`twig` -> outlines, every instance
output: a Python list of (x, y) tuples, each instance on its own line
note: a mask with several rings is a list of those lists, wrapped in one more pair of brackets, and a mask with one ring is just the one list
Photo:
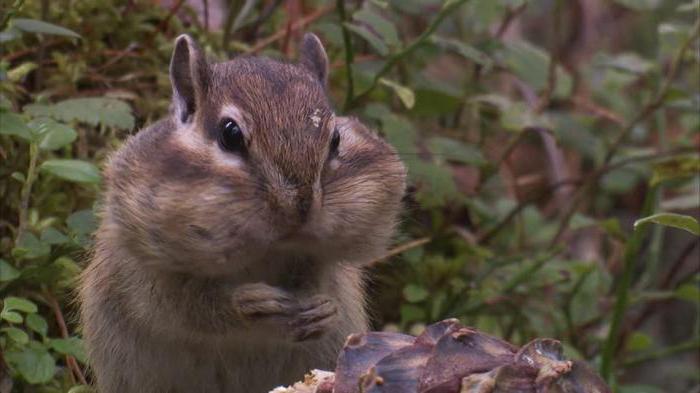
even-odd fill
[(515, 207), (499, 222), (490, 229), (478, 236), (477, 241), (480, 244), (484, 244), (490, 240), (504, 228), (509, 224), (512, 219), (516, 216), (526, 207), (542, 199), (547, 196), (553, 191), (555, 191), (561, 187), (569, 186), (578, 182), (575, 180), (564, 180), (564, 181), (554, 184), (539, 193), (534, 197), (522, 201)]
[(673, 59), (669, 70), (659, 91), (653, 100), (646, 104), (640, 112), (627, 125), (620, 133), (612, 144), (605, 158), (604, 163), (608, 164), (622, 143), (637, 124), (645, 119), (654, 112), (661, 107), (680, 68), (684, 56), (689, 46), (700, 34), (700, 19), (698, 19), (693, 27), (692, 32), (689, 36), (683, 43)]
[(169, 12), (159, 25), (157, 29), (161, 32), (165, 32), (167, 29), (169, 23), (172, 18), (178, 11), (182, 6), (184, 4), (185, 0), (178, 0), (178, 2), (170, 8)]
[(420, 35), (404, 48), (390, 55), (380, 70), (374, 76), (368, 88), (352, 99), (347, 109), (354, 107), (360, 101), (372, 92), (376, 87), (381, 79), (404, 57), (408, 55), (421, 45), (426, 42), (430, 36), (439, 26), (446, 17), (459, 7), (469, 0), (455, 0), (446, 3), (428, 26)]
[(385, 255), (370, 262), (370, 266), (386, 260), (394, 256), (402, 253), (411, 249), (416, 248), (428, 243), (432, 240), (432, 237), (428, 236), (420, 238), (404, 243), (388, 251)]
[(631, 367), (647, 361), (654, 360), (678, 353), (693, 350), (697, 350), (700, 346), (700, 339), (694, 339), (676, 345), (667, 347), (662, 349), (638, 356), (629, 360), (624, 363), (624, 367)]
[[(606, 156), (602, 165), (604, 167), (609, 164), (620, 145), (632, 129), (640, 122), (644, 120), (657, 109), (660, 107), (669, 91), (671, 84), (677, 73), (683, 58), (690, 44), (697, 38), (700, 33), (700, 19), (695, 24), (691, 34), (684, 42), (675, 56), (670, 69), (659, 92), (654, 99), (644, 106), (640, 112), (634, 117), (620, 133), (611, 147)], [(593, 188), (598, 176), (589, 176), (573, 198), (572, 202), (561, 220), (556, 233), (550, 243), (550, 248), (557, 244), (568, 227), (570, 221), (577, 210), (580, 204), (585, 198), (589, 190)]]
[[(290, 32), (294, 32), (303, 28), (307, 25), (333, 11), (335, 6), (331, 4), (319, 8), (310, 14), (302, 18), (291, 26)], [(286, 27), (280, 30), (279, 30), (270, 36), (257, 42), (254, 46), (247, 50), (247, 53), (251, 53), (253, 54), (257, 53), (266, 47), (283, 38), (287, 32)]]
[(347, 17), (345, 7), (345, 0), (337, 0), (337, 8), (341, 24), (345, 55), (346, 81), (347, 79), (346, 94), (343, 106), (343, 111), (347, 110), (354, 96), (354, 82), (353, 78), (352, 65), (354, 61), (354, 54), (352, 44), (352, 38), (350, 33), (345, 24)]
[(562, 5), (561, 0), (555, 0), (555, 10), (553, 16), (553, 21), (552, 42), (550, 52), (547, 77), (547, 84), (543, 92), (538, 101), (534, 106), (534, 111), (536, 114), (540, 114), (549, 106), (551, 98), (557, 86), (557, 70), (560, 54), (558, 39), (561, 33), (561, 13)]
[[(662, 280), (658, 290), (669, 290), (677, 273), (678, 273), (683, 266), (685, 261), (699, 243), (696, 239), (693, 239), (682, 251), (679, 256), (674, 262)], [(656, 300), (647, 303), (645, 307), (632, 322), (628, 323), (623, 334), (626, 335), (640, 326), (651, 316), (653, 315), (655, 310), (669, 302), (669, 300)]]
[(592, 114), (597, 117), (604, 119), (613, 123), (619, 126), (624, 126), (624, 120), (622, 116), (618, 114), (607, 108), (602, 107), (584, 97), (579, 95), (579, 96), (570, 97), (570, 101), (574, 106)]
[(513, 21), (525, 10), (528, 4), (529, 3), (525, 2), (514, 9), (508, 9), (504, 18), (499, 26), (494, 38), (501, 39), (508, 29)]
[(209, 34), (209, 1), (207, 0), (202, 0), (204, 17), (204, 27), (205, 33)]
[(29, 159), (29, 165), (25, 179), (20, 193), (21, 197), (19, 211), (19, 222), (17, 232), (17, 238), (22, 235), (27, 226), (29, 203), (32, 186), (36, 176), (36, 166), (39, 152), (37, 143), (33, 142), (30, 144)]
[[(65, 339), (69, 338), (69, 332), (59, 304), (55, 297), (47, 291), (45, 291), (43, 297), (45, 301), (49, 304), (53, 312), (62, 337)], [(89, 385), (76, 359), (72, 356), (66, 354), (66, 363), (72, 371), (79, 382), (84, 385)]]

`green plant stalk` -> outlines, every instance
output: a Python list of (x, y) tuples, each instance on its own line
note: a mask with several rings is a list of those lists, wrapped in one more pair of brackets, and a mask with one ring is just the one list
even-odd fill
[[(665, 230), (665, 226), (661, 225), (655, 225), (652, 230), (649, 255), (647, 261), (648, 267), (645, 271), (645, 276), (642, 281), (642, 285), (647, 286), (653, 286), (658, 281), (657, 277), (659, 270), (659, 263), (663, 247), (663, 238)], [(667, 148), (667, 144), (665, 128), (666, 128), (665, 113), (658, 111), (655, 116), (658, 133), (659, 150), (664, 152)], [(664, 189), (663, 185), (658, 185), (655, 190), (654, 211), (658, 211), (659, 206)]]
[(414, 51), (418, 47), (423, 44), (438, 27), (446, 17), (459, 7), (470, 0), (447, 0), (440, 11), (426, 29), (414, 40), (408, 45), (401, 50), (389, 56), (387, 60), (379, 71), (375, 75), (369, 87), (352, 99), (347, 109), (351, 108), (375, 89), (378, 84), (380, 79), (394, 67), (401, 59)]
[(354, 82), (352, 69), (352, 65), (354, 61), (354, 54), (352, 44), (352, 38), (350, 33), (345, 24), (347, 17), (344, 0), (337, 0), (336, 5), (341, 24), (345, 55), (346, 77), (347, 83), (345, 100), (343, 106), (343, 110), (346, 111), (353, 99), (354, 95)]
[(36, 167), (39, 151), (37, 142), (31, 142), (29, 150), (29, 165), (25, 179), (21, 190), (19, 212), (19, 224), (17, 232), (17, 237), (18, 239), (26, 228), (29, 208), (29, 202), (32, 186), (36, 176)]
[[(603, 379), (611, 383), (611, 375), (613, 366), (615, 351), (619, 346), (620, 332), (628, 304), (629, 289), (631, 285), (635, 266), (642, 241), (646, 233), (646, 224), (635, 228), (626, 245), (623, 259), (624, 263), (622, 276), (617, 286), (616, 295), (616, 300), (613, 311), (610, 328), (605, 342), (603, 346), (600, 373)], [(645, 217), (652, 214), (655, 200), (656, 191), (654, 186), (646, 195), (640, 216)]]
[[(504, 285), (500, 292), (502, 294), (507, 294), (511, 292), (519, 285), (526, 281), (533, 274), (543, 267), (545, 263), (553, 258), (562, 251), (559, 247), (534, 259), (532, 265), (521, 270)], [(477, 311), (486, 305), (486, 301), (479, 301), (459, 310), (454, 314), (469, 314)]]
[(675, 354), (700, 348), (700, 339), (694, 337), (694, 339), (675, 345), (671, 346), (639, 356), (629, 360), (624, 363), (624, 367), (632, 367), (644, 362), (658, 359)]

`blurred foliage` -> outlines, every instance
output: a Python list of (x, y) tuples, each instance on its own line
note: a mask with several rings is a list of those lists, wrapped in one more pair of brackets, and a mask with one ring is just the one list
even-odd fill
[[(0, 300), (0, 391), (85, 393), (85, 360), (71, 293), (86, 258), (96, 220), (92, 211), (99, 193), (101, 163), (130, 133), (166, 114), (170, 95), (167, 67), (174, 37), (184, 31), (196, 36), (212, 57), (222, 59), (245, 52), (288, 58), (304, 28), (320, 34), (332, 63), (330, 91), (340, 113), (352, 114), (369, 123), (396, 147), (409, 169), (411, 188), (397, 247), (371, 270), (370, 296), (377, 328), (416, 331), (429, 322), (452, 317), (521, 345), (535, 337), (561, 338), (570, 356), (591, 361), (622, 392), (697, 391), (700, 338), (700, 279), (697, 262), (698, 209), (700, 204), (700, 67), (698, 1), (647, 0), (583, 1), (543, 0), (382, 0), (322, 2), (309, 0), (232, 2), (225, 8), (215, 1), (164, 2), (113, 0), (14, 0), (0, 5)], [(644, 375), (650, 364), (662, 371)]]

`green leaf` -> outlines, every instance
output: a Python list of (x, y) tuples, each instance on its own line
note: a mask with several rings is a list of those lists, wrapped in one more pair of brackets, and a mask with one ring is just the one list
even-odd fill
[(32, 71), (38, 67), (37, 63), (30, 62), (26, 62), (12, 69), (7, 72), (7, 79), (14, 83), (18, 83)]
[(652, 187), (666, 181), (693, 177), (700, 172), (700, 157), (693, 155), (685, 155), (683, 156), (676, 157), (653, 164), (652, 173), (652, 177), (649, 182)]
[(484, 72), (487, 73), (493, 66), (493, 60), (485, 53), (461, 41), (455, 39), (431, 36), (430, 40), (435, 44), (442, 48), (452, 51), (460, 55), (466, 59), (474, 62), (484, 67)]
[(641, 57), (635, 53), (625, 53), (610, 57), (608, 56), (600, 55), (598, 62), (600, 66), (612, 68), (616, 70), (625, 72), (636, 75), (643, 75), (649, 72), (655, 68), (654, 63)]
[(382, 40), (365, 26), (345, 22), (344, 25), (347, 29), (354, 33), (358, 35), (369, 43), (372, 48), (380, 55), (385, 56), (389, 54), (389, 49), (385, 42)]
[(73, 31), (66, 28), (42, 21), (33, 19), (17, 18), (12, 20), (13, 27), (26, 32), (66, 36), (77, 38), (81, 38), (81, 36)]
[(68, 237), (58, 230), (52, 227), (48, 227), (43, 230), (41, 234), (41, 241), (47, 244), (54, 245), (58, 245), (66, 243), (70, 240)]
[(41, 315), (34, 313), (28, 314), (26, 318), (25, 323), (30, 329), (39, 334), (45, 337), (48, 331), (48, 325), (45, 319)]
[[(505, 49), (501, 54), (503, 61), (508, 68), (526, 83), (530, 85), (537, 90), (544, 90), (548, 83), (549, 54), (540, 48), (526, 41), (516, 41), (505, 44)], [(552, 93), (558, 97), (565, 97), (571, 94), (573, 87), (573, 81), (571, 77), (562, 67), (558, 66), (556, 70), (556, 87)]]
[(443, 137), (434, 137), (429, 140), (428, 144), (429, 150), (440, 159), (458, 162), (470, 165), (482, 166), (487, 163), (478, 148), (470, 145), (466, 145), (454, 139)]
[(410, 89), (395, 82), (384, 78), (380, 78), (378, 82), (393, 89), (404, 105), (407, 109), (411, 109), (415, 104), (415, 97), (414, 92)]
[(632, 334), (629, 339), (627, 343), (627, 349), (630, 351), (641, 351), (650, 348), (653, 343), (653, 339), (648, 335), (637, 331)]
[(43, 116), (47, 116), (66, 123), (70, 123), (74, 121), (83, 122), (94, 126), (101, 125), (122, 129), (132, 129), (134, 126), (134, 118), (131, 113), (131, 109), (128, 104), (118, 99), (102, 97), (94, 97), (92, 98), (78, 98), (65, 100), (51, 105), (31, 104), (24, 107), (25, 111), (36, 117)]
[(3, 319), (9, 322), (19, 324), (17, 323), (22, 323), (23, 319), (21, 315), (21, 314), (18, 313), (13, 311), (3, 311), (1, 312), (0, 313), (0, 319)]
[(425, 320), (426, 314), (425, 309), (409, 304), (405, 304), (400, 307), (401, 322), (406, 323), (413, 321), (421, 321)]
[(24, 183), (26, 180), (26, 178), (24, 174), (18, 171), (14, 172), (9, 176), (21, 183)]
[(25, 380), (31, 384), (42, 384), (48, 382), (53, 378), (55, 371), (55, 360), (46, 349), (33, 347), (28, 347), (20, 352), (7, 352), (6, 357), (7, 362), (20, 373)]
[(20, 276), (20, 271), (3, 259), (0, 259), (0, 283), (4, 282), (8, 282), (12, 281)]
[(663, 0), (613, 0), (617, 3), (631, 9), (639, 11), (646, 11), (655, 9), (659, 7)]
[(700, 0), (694, 0), (687, 3), (678, 6), (677, 11), (680, 12), (688, 12), (697, 13), (697, 10), (700, 9)]
[(36, 304), (29, 300), (22, 298), (10, 296), (3, 299), (3, 311), (21, 311), (27, 313), (36, 313), (38, 310)]
[(86, 161), (67, 159), (55, 159), (45, 161), (40, 168), (45, 171), (66, 180), (82, 183), (99, 183), (101, 179), (99, 171), (94, 165)]
[(50, 252), (50, 246), (47, 244), (39, 240), (35, 235), (30, 232), (23, 232), (19, 237), (16, 246), (13, 250), (13, 255), (19, 258), (33, 259), (47, 256)]
[(44, 150), (55, 150), (70, 144), (77, 138), (77, 133), (73, 128), (57, 122), (49, 118), (40, 118), (32, 121), (28, 124), (30, 128), (32, 128), (39, 137), (39, 147)]
[(74, 386), (69, 389), (68, 393), (96, 393), (96, 392), (92, 387), (84, 385), (76, 385), (78, 386)]
[(67, 218), (66, 222), (69, 229), (74, 233), (78, 235), (84, 235), (91, 234), (97, 227), (97, 221), (93, 211), (89, 209), (85, 209), (73, 213)]
[(698, 288), (697, 284), (684, 284), (679, 287), (675, 290), (675, 294), (677, 298), (685, 300), (693, 303), (700, 304), (700, 288)]
[(8, 327), (0, 330), (5, 333), (8, 337), (18, 344), (23, 345), (27, 344), (29, 341), (29, 337), (27, 333), (20, 329), (13, 327)]
[(634, 224), (635, 230), (640, 226), (647, 223), (654, 223), (685, 230), (700, 237), (700, 225), (694, 217), (672, 213), (659, 213), (637, 220)]
[(30, 142), (34, 140), (34, 135), (33, 130), (26, 125), (20, 115), (13, 113), (2, 111), (0, 111), (0, 134), (16, 136)]
[(86, 359), (86, 356), (82, 340), (75, 337), (64, 339), (50, 339), (50, 347), (54, 350), (60, 353), (74, 357), (82, 363), (85, 363)]
[(420, 302), (428, 298), (429, 292), (424, 288), (420, 286), (413, 284), (409, 284), (404, 287), (403, 292), (404, 297), (408, 302), (415, 303)]
[(513, 102), (508, 98), (503, 96), (491, 94), (479, 95), (472, 98), (473, 102), (483, 103), (495, 107), (500, 113), (500, 122), (502, 127), (507, 130), (515, 132), (520, 132), (526, 129), (535, 128), (543, 128), (548, 130), (553, 128), (552, 122), (545, 115), (535, 113), (528, 105), (523, 102)]
[(397, 30), (393, 23), (366, 7), (353, 14), (353, 20), (361, 25), (365, 25), (371, 28), (387, 45), (392, 46), (398, 45), (399, 41)]

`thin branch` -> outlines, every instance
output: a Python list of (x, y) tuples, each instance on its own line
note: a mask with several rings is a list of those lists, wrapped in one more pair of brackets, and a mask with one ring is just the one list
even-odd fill
[(524, 12), (528, 4), (529, 3), (525, 2), (514, 9), (508, 9), (504, 18), (499, 26), (494, 38), (501, 39), (507, 31), (514, 20), (516, 20), (519, 15)]
[(345, 55), (346, 81), (347, 79), (346, 95), (343, 107), (344, 112), (348, 108), (354, 96), (354, 82), (353, 78), (352, 65), (354, 61), (354, 54), (352, 44), (352, 38), (350, 32), (345, 24), (347, 18), (344, 0), (337, 0), (337, 8), (341, 24)]
[(700, 346), (700, 339), (695, 339), (671, 346), (639, 356), (632, 358), (624, 363), (624, 367), (631, 367), (647, 361), (655, 360), (679, 353), (693, 350), (696, 351)]
[(37, 143), (30, 143), (29, 160), (29, 165), (24, 183), (23, 183), (20, 195), (21, 196), (19, 210), (19, 221), (17, 232), (17, 237), (21, 236), (27, 226), (29, 206), (32, 186), (36, 176), (36, 166), (39, 152)]
[(360, 101), (370, 94), (376, 87), (379, 83), (379, 80), (383, 77), (401, 60), (427, 41), (431, 34), (434, 33), (445, 18), (450, 15), (459, 7), (469, 0), (454, 0), (445, 4), (425, 30), (407, 46), (391, 55), (388, 58), (382, 67), (374, 76), (369, 87), (352, 99), (347, 109), (354, 107)]
[[(522, 201), (515, 207), (497, 224), (490, 229), (478, 236), (477, 240), (480, 245), (489, 241), (511, 222), (510, 221), (526, 207), (543, 199), (551, 193), (562, 187), (566, 187), (574, 185), (583, 184), (586, 180), (578, 179), (566, 179), (553, 184), (535, 196)], [(691, 147), (672, 149), (665, 152), (636, 156), (610, 164), (601, 168), (589, 175), (598, 178), (611, 171), (630, 164), (647, 161), (655, 160), (682, 154), (694, 153), (695, 149)]]
[[(319, 8), (310, 14), (300, 19), (290, 27), (290, 33), (291, 33), (304, 28), (309, 24), (331, 12), (336, 8), (332, 3)], [(263, 49), (286, 36), (287, 32), (287, 27), (279, 30), (270, 36), (257, 42), (254, 46), (247, 50), (247, 53), (251, 53), (254, 54), (259, 52)]]
[(478, 236), (478, 244), (484, 244), (490, 240), (509, 224), (511, 220), (521, 212), (526, 207), (541, 200), (553, 192), (562, 187), (567, 187), (578, 182), (575, 180), (566, 180), (552, 185), (539, 193), (535, 196), (522, 201), (507, 214), (501, 221), (485, 232)]
[(612, 144), (605, 158), (604, 163), (608, 163), (612, 158), (628, 135), (638, 123), (644, 120), (662, 106), (665, 99), (669, 92), (672, 83), (676, 77), (685, 54), (690, 45), (700, 34), (700, 19), (698, 19), (693, 27), (692, 32), (689, 36), (683, 43), (681, 47), (673, 59), (669, 70), (659, 91), (653, 100), (646, 104), (640, 112), (627, 125), (620, 133)]
[[(644, 106), (640, 112), (634, 117), (620, 133), (611, 147), (606, 156), (602, 165), (604, 167), (608, 165), (621, 144), (632, 129), (640, 122), (644, 120), (662, 105), (663, 101), (669, 92), (670, 86), (676, 76), (683, 58), (691, 43), (697, 38), (700, 33), (700, 18), (695, 24), (691, 34), (684, 42), (675, 56), (670, 69), (659, 92), (654, 99)], [(573, 199), (562, 219), (555, 235), (550, 242), (550, 248), (557, 244), (568, 227), (570, 220), (578, 209), (579, 205), (585, 200), (588, 193), (593, 187), (599, 176), (589, 176)]]
[[(44, 300), (48, 303), (53, 312), (62, 337), (66, 339), (70, 337), (68, 330), (62, 311), (58, 302), (53, 295), (46, 291), (43, 296)], [(73, 356), (66, 355), (66, 363), (79, 382), (84, 385), (88, 385), (86, 378), (77, 361)]]
[(432, 240), (432, 237), (427, 236), (420, 238), (404, 243), (390, 250), (383, 256), (372, 261), (369, 265), (374, 265), (380, 262), (387, 260), (392, 257), (400, 254), (404, 252), (421, 246), (428, 243)]
[(608, 108), (604, 108), (582, 96), (578, 95), (570, 98), (570, 102), (575, 107), (591, 114), (597, 117), (611, 122), (618, 126), (624, 126), (624, 118)]
[(165, 32), (167, 29), (169, 23), (172, 18), (179, 10), (182, 6), (184, 4), (185, 0), (180, 0), (170, 8), (169, 12), (159, 25), (157, 29), (161, 32)]

